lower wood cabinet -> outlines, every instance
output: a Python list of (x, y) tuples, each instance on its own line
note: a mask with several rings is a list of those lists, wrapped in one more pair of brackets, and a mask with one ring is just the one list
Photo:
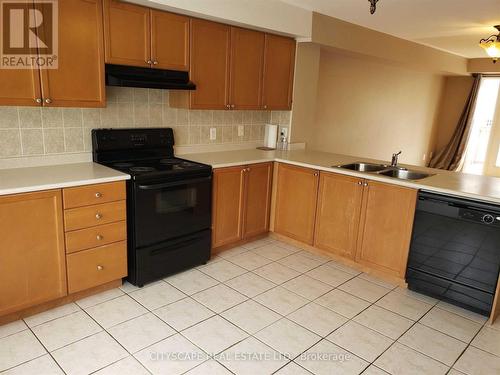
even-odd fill
[(8, 314), (67, 295), (62, 202), (60, 189), (40, 192), (0, 197), (0, 315)]
[(320, 176), (318, 201), (316, 219), (314, 245), (319, 248), (354, 260), (356, 253), (356, 249), (359, 227), (363, 194), (363, 180), (358, 178), (338, 174), (321, 172)]
[(356, 257), (356, 261), (362, 264), (394, 275), (403, 278), (405, 273), (413, 223), (417, 194), (417, 190), (373, 181), (365, 181), (361, 220)]
[(275, 214), (274, 231), (278, 233), (292, 238), (307, 244), (313, 245), (316, 208), (318, 192), (319, 172), (315, 170), (286, 164), (278, 164)]
[(261, 163), (257, 164), (215, 169), (213, 183), (212, 247), (217, 248), (235, 243), (248, 238), (267, 232), (269, 228), (269, 218), (272, 176), (272, 163)]

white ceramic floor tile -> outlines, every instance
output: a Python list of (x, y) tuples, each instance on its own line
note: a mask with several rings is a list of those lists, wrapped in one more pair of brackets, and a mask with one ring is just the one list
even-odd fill
[(463, 317), (476, 322), (476, 323), (483, 324), (489, 319), (486, 316), (482, 315), (476, 313), (462, 308), (442, 301), (439, 301), (436, 306), (442, 309)]
[(353, 353), (359, 357), (371, 363), (390, 346), (394, 341), (355, 322), (350, 321), (335, 331), (327, 337), (328, 340), (341, 347)]
[(63, 371), (60, 368), (52, 358), (49, 354), (42, 356), (37, 358), (18, 366), (1, 373), (4, 375), (64, 375)]
[(296, 248), (289, 248), (283, 247), (281, 243), (272, 243), (253, 250), (253, 252), (259, 255), (275, 261), (300, 251), (300, 249)]
[(263, 266), (272, 262), (270, 259), (261, 256), (250, 251), (245, 253), (235, 256), (228, 260), (233, 263), (250, 271)]
[(208, 356), (184, 337), (180, 334), (176, 334), (135, 354), (136, 359), (140, 361), (148, 370), (154, 374), (162, 374), (175, 375), (182, 374), (207, 360)]
[(417, 323), (397, 341), (449, 366), (451, 366), (466, 348), (467, 344), (424, 325)]
[(398, 287), (393, 291), (404, 295), (421, 301), (431, 305), (435, 305), (439, 301), (436, 299), (428, 296), (412, 291), (407, 288), (403, 287)]
[(91, 318), (84, 311), (81, 311), (50, 321), (32, 328), (33, 331), (38, 338), (49, 351), (52, 351), (74, 342), (102, 331), (102, 328)]
[(370, 303), (364, 300), (342, 291), (335, 288), (334, 290), (315, 300), (315, 302), (340, 314), (348, 318), (352, 318), (368, 307)]
[(263, 329), (254, 336), (288, 358), (292, 359), (300, 354), (319, 341), (320, 341), (321, 337), (285, 318), (284, 318)]
[(281, 287), (277, 287), (253, 298), (258, 302), (269, 308), (274, 311), (282, 315), (287, 315), (308, 303), (308, 300)]
[(295, 244), (295, 245), (282, 241), (277, 240), (277, 241), (273, 243), (280, 247), (296, 252), (303, 251), (306, 246), (299, 243)]
[(81, 310), (75, 303), (69, 303), (46, 311), (23, 319), (30, 328), (35, 326), (49, 321), (63, 316), (68, 315)]
[(301, 296), (310, 300), (313, 300), (326, 293), (333, 289), (333, 287), (318, 280), (312, 278), (306, 275), (301, 275), (282, 284), (282, 288), (283, 287)]
[[(133, 285), (130, 283), (126, 281), (118, 288), (121, 290), (125, 293), (129, 293), (136, 290), (141, 289), (137, 286)], [(149, 284), (144, 287), (147, 287), (153, 285), (154, 283), (153, 284)]]
[(0, 372), (19, 365), (23, 363), (46, 354), (46, 351), (36, 338), (31, 331), (27, 330), (22, 331), (0, 339)]
[(108, 331), (125, 349), (131, 353), (134, 353), (164, 339), (176, 333), (176, 332), (159, 318), (152, 313), (148, 313), (112, 327)]
[(291, 362), (285, 366), (275, 373), (275, 375), (311, 375), (311, 373), (300, 366), (293, 362)]
[(375, 361), (375, 365), (389, 373), (395, 375), (403, 374), (408, 375), (420, 375), (424, 374), (429, 375), (437, 375), (446, 374), (448, 367), (441, 363), (414, 350), (399, 343), (395, 343)]
[(213, 287), (195, 294), (191, 297), (205, 306), (214, 311), (219, 313), (232, 307), (246, 300), (248, 298), (223, 284), (220, 284)]
[(348, 319), (336, 313), (329, 309), (315, 303), (309, 303), (287, 316), (287, 318), (321, 336), (324, 337), (345, 323)]
[(471, 345), (490, 353), (500, 357), (500, 331), (485, 326), (481, 330), (476, 336), (472, 342)]
[(481, 329), (482, 325), (460, 316), (441, 309), (439, 308), (435, 307), (421, 319), (420, 323), (465, 342), (469, 343), (480, 329)]
[(252, 272), (256, 273), (256, 274), (265, 278), (276, 284), (281, 284), (291, 279), (300, 275), (300, 273), (290, 268), (280, 264), (276, 263), (272, 263), (257, 269)]
[(124, 293), (120, 288), (114, 288), (116, 289), (111, 289), (76, 301), (77, 304), (83, 309), (87, 308), (112, 299), (122, 296)]
[(348, 266), (342, 263), (333, 260), (325, 264), (333, 268), (341, 270), (347, 273), (349, 273), (355, 276), (356, 276), (362, 273), (361, 272), (354, 268)]
[(355, 317), (353, 320), (361, 324), (395, 340), (397, 339), (412, 326), (415, 322), (407, 318), (375, 305), (372, 305)]
[(487, 375), (500, 374), (500, 358), (477, 348), (469, 346), (453, 367), (455, 369), (469, 375)]
[(105, 329), (133, 318), (146, 313), (147, 311), (143, 306), (127, 295), (122, 296), (88, 308), (86, 310), (99, 324), (105, 328)]
[(234, 346), (222, 353), (223, 358), (219, 360), (223, 365), (238, 375), (271, 374), (288, 362), (288, 360), (270, 347), (260, 342), (254, 338), (250, 337)]
[(365, 273), (361, 273), (358, 277), (365, 280), (369, 281), (383, 287), (391, 290), (397, 287), (397, 284), (394, 283), (383, 279), (373, 275)]
[(186, 297), (186, 295), (166, 282), (162, 282), (150, 287), (141, 289), (130, 293), (129, 296), (133, 298), (138, 302), (149, 310), (153, 310), (182, 299)]
[(209, 264), (205, 266), (199, 267), (199, 270), (217, 280), (223, 282), (238, 276), (248, 271), (243, 268), (238, 266), (225, 260), (222, 260), (213, 264)]
[(151, 374), (133, 357), (129, 356), (114, 363), (94, 373), (94, 375), (147, 375)]
[(311, 252), (308, 250), (301, 250), (298, 254), (302, 256), (306, 257), (310, 259), (316, 260), (323, 264), (324, 263), (331, 261), (331, 258), (318, 254)]
[(202, 321), (214, 315), (214, 313), (204, 306), (191, 298), (187, 298), (153, 311), (155, 314), (172, 327), (178, 331), (183, 330)]
[(275, 287), (277, 285), (270, 281), (250, 272), (227, 281), (224, 283), (227, 285), (250, 298), (256, 297), (255, 296)]
[(218, 253), (216, 254), (219, 256), (227, 260), (228, 259), (233, 257), (244, 253), (250, 251), (250, 250), (246, 248), (241, 246), (237, 246), (230, 249), (225, 250)]
[(105, 367), (112, 363), (128, 356), (128, 353), (106, 332), (99, 333), (52, 352), (54, 358), (67, 374), (72, 375), (88, 374)]
[(260, 304), (252, 300), (249, 300), (238, 305), (222, 313), (222, 316), (234, 324), (248, 333), (253, 334), (281, 318), (282, 317), (278, 314)]
[(209, 360), (191, 370), (186, 373), (186, 375), (232, 375), (232, 373), (219, 363), (213, 360)]
[(373, 365), (370, 365), (363, 373), (363, 375), (387, 375), (388, 373), (384, 371)]
[(219, 316), (215, 316), (198, 324), (183, 331), (182, 334), (192, 342), (205, 351), (206, 353), (213, 354), (219, 353), (224, 350), (247, 337), (248, 335), (243, 331)]
[(373, 303), (382, 297), (390, 291), (390, 290), (384, 287), (378, 285), (366, 280), (356, 277), (339, 286), (339, 289), (370, 302)]
[(323, 265), (306, 273), (309, 276), (333, 287), (336, 287), (349, 280), (356, 276), (355, 275), (343, 271), (339, 269), (334, 268), (327, 265)]
[(270, 238), (264, 238), (251, 242), (243, 244), (242, 247), (251, 250), (267, 245), (271, 243), (272, 243), (276, 242)]
[(386, 309), (392, 311), (415, 321), (419, 319), (428, 311), (432, 308), (432, 305), (426, 303), (400, 293), (395, 292), (391, 292), (385, 296), (375, 303), (377, 305)]
[(192, 269), (169, 277), (164, 280), (187, 295), (191, 295), (193, 294), (209, 288), (218, 284), (219, 282), (200, 271), (196, 269)]
[(356, 375), (361, 373), (369, 364), (369, 363), (326, 340), (323, 340), (317, 344), (295, 360), (298, 364), (305, 368), (314, 374), (319, 375), (330, 375), (334, 374), (351, 375)]
[(26, 324), (25, 324), (23, 320), (19, 320), (6, 324), (0, 326), (0, 338), (2, 338), (24, 330), (28, 328)]
[(307, 272), (308, 271), (319, 266), (325, 262), (306, 257), (299, 254), (294, 254), (287, 257), (280, 259), (278, 262), (301, 273)]

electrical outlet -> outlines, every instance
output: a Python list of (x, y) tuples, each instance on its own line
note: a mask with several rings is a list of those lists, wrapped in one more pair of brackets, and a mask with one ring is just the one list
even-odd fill
[(216, 128), (210, 128), (210, 140), (216, 140), (217, 138), (217, 132)]
[(282, 134), (283, 134), (286, 140), (287, 138), (288, 140), (288, 127), (280, 127), (279, 132), (280, 130), (280, 137), (281, 135)]
[(244, 127), (243, 125), (239, 125), (238, 128), (238, 137), (243, 137), (244, 135)]

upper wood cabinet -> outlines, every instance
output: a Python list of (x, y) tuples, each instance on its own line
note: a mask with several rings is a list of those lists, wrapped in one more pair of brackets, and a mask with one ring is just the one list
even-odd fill
[(316, 218), (314, 246), (337, 255), (343, 256), (354, 260), (356, 252), (356, 247), (361, 211), (363, 192), (363, 180), (358, 178), (331, 173), (321, 172), (320, 174), (319, 193)]
[(104, 0), (105, 52), (105, 62), (113, 64), (139, 66), (149, 67), (151, 62), (151, 39), (150, 10), (147, 8), (131, 4), (116, 0)]
[(312, 245), (314, 233), (316, 208), (319, 178), (319, 172), (313, 169), (284, 164), (278, 164), (274, 228), (275, 232), (279, 233), (305, 243)]
[(216, 248), (238, 242), (244, 239), (254, 237), (269, 230), (269, 219), (272, 178), (272, 163), (258, 163), (260, 164), (247, 165), (217, 169), (214, 170), (213, 195), (212, 248)]
[(104, 16), (105, 30), (106, 62), (112, 64), (149, 67), (174, 70), (189, 71), (189, 17), (152, 9), (115, 0), (105, 0)]
[[(70, 107), (100, 107), (105, 105), (104, 72), (104, 53), (103, 40), (102, 5), (101, 0), (66, 0), (58, 2), (58, 40), (57, 69), (0, 69), (0, 104), (7, 105), (59, 106)], [(37, 29), (38, 36), (44, 39), (45, 35), (49, 30), (43, 27), (43, 22), (41, 27)]]
[(229, 26), (213, 22), (196, 19), (191, 19), (191, 31), (190, 46), (191, 50), (190, 77), (192, 81), (196, 84), (196, 90), (190, 93), (190, 108), (199, 109), (228, 109), (229, 63), (230, 41), (231, 29)]
[(399, 277), (404, 278), (413, 223), (417, 194), (417, 190), (373, 181), (366, 181), (364, 192), (361, 220), (356, 257), (357, 262)]
[(62, 203), (60, 190), (41, 192), (0, 197), (0, 228), (1, 233), (0, 254), (1, 263), (0, 282), (0, 316), (54, 299), (67, 295), (63, 222), (62, 215)]
[(262, 101), (264, 109), (273, 110), (287, 110), (291, 109), (292, 101), (296, 43), (294, 39), (268, 34), (265, 35), (265, 43), (263, 93), (263, 97)]
[(265, 37), (263, 33), (246, 29), (231, 27), (231, 53), (230, 60), (231, 64), (230, 75), (230, 84), (229, 103), (232, 109), (257, 109), (261, 108), (262, 94), (262, 86), (264, 50)]

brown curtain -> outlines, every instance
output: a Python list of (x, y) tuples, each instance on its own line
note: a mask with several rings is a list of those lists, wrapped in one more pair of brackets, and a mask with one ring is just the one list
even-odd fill
[(449, 170), (454, 171), (458, 171), (462, 168), (468, 141), (470, 135), (472, 122), (482, 75), (480, 74), (475, 74), (472, 88), (459, 121), (451, 139), (447, 146), (434, 156), (429, 163), (429, 167)]

